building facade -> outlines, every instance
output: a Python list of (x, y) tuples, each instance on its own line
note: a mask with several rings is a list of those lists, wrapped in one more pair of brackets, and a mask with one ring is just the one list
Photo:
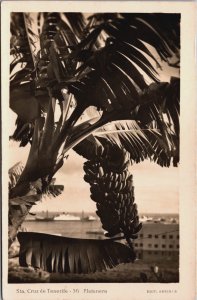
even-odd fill
[(162, 260), (179, 260), (179, 224), (175, 223), (161, 222), (144, 222), (141, 230), (138, 234), (138, 238), (135, 240), (134, 245), (137, 256), (137, 258), (142, 259), (148, 261), (155, 260), (153, 261)]

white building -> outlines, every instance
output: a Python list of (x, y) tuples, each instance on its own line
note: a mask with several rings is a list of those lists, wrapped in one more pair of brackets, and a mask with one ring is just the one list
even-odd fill
[(138, 234), (138, 238), (134, 242), (134, 247), (138, 258), (145, 260), (179, 260), (179, 224), (175, 223), (163, 222), (144, 222), (141, 230)]

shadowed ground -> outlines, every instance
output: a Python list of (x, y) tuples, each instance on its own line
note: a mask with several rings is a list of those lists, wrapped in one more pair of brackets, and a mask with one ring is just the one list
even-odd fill
[(147, 264), (139, 260), (133, 263), (122, 264), (112, 269), (106, 271), (93, 273), (94, 274), (68, 274), (52, 273), (52, 274), (42, 271), (38, 270), (36, 271), (32, 268), (19, 267), (17, 258), (9, 260), (9, 274), (8, 279), (9, 283), (13, 283), (48, 282), (52, 283), (61, 282), (101, 282), (141, 282), (179, 282), (179, 276), (178, 267), (173, 263), (156, 263), (159, 268), (159, 272), (157, 277), (151, 269), (151, 267), (155, 265), (152, 263)]

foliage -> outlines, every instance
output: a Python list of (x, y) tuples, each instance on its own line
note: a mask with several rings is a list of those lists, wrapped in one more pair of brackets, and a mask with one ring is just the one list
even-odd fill
[[(41, 199), (43, 191), (41, 191), (42, 187), (42, 183), (38, 180), (34, 182), (29, 182), (30, 189), (28, 193), (24, 196), (13, 198), (9, 199), (9, 246), (13, 242), (18, 230), (25, 219), (30, 210), (32, 206), (37, 204), (37, 202)], [(21, 162), (19, 162), (9, 169), (9, 191), (13, 189), (16, 185), (19, 179), (24, 168)], [(55, 177), (52, 181), (48, 188), (44, 191), (48, 196), (53, 195), (51, 196), (55, 197), (61, 194), (65, 186), (59, 185), (55, 185)]]
[(105, 270), (113, 267), (123, 262), (130, 262), (134, 260), (133, 254), (128, 247), (120, 243), (109, 240), (78, 239), (73, 238), (69, 238), (46, 234), (29, 232), (18, 232), (18, 238), (21, 245), (19, 257), (21, 267), (22, 266), (31, 266), (42, 269), (49, 272), (72, 273), (88, 273)]
[[(20, 147), (30, 143), (31, 147), (26, 165), (19, 177), (11, 179), (17, 184), (10, 186), (10, 203), (17, 205), (23, 200), (26, 211), (17, 216), (19, 221), (14, 226), (15, 233), (31, 207), (27, 198), (31, 190), (31, 183), (36, 183), (37, 194), (49, 191), (54, 175), (62, 166), (69, 150), (73, 148), (89, 160), (85, 167), (87, 173), (85, 178), (90, 183), (93, 200), (97, 202), (98, 215), (110, 236), (122, 231), (131, 247), (130, 240), (140, 228), (135, 205), (133, 199), (131, 177), (127, 176), (127, 162), (138, 163), (148, 158), (162, 166), (178, 165), (179, 159), (179, 79), (172, 77), (170, 82), (159, 82), (159, 69), (162, 69), (162, 60), (169, 65), (179, 66), (180, 32), (180, 14), (129, 14), (119, 13), (93, 14), (87, 18), (79, 13), (41, 13), (33, 15), (25, 13), (13, 13), (11, 20), (11, 39), (10, 44), (12, 61), (10, 65), (10, 107), (17, 114), (16, 129), (11, 138), (20, 141)], [(110, 245), (112, 252), (124, 247), (119, 244), (115, 246), (112, 241), (104, 241)], [(118, 222), (118, 227), (106, 218), (108, 210)], [(106, 193), (110, 192), (117, 178), (117, 189), (110, 199)], [(57, 255), (56, 264), (58, 264), (60, 252), (50, 256), (50, 264)], [(101, 246), (101, 241), (96, 241), (97, 251)], [(40, 259), (40, 249), (33, 258)], [(93, 152), (94, 156), (93, 161), (87, 152)], [(37, 34), (33, 30), (37, 19)], [(120, 154), (120, 165), (115, 152)], [(75, 269), (73, 257), (71, 271)], [(60, 111), (57, 119), (55, 109)], [(99, 191), (102, 197), (98, 199)], [(49, 251), (53, 251), (53, 244)], [(110, 265), (108, 256), (107, 264)], [(64, 238), (66, 248), (67, 243)]]
[[(38, 15), (39, 23), (42, 18), (42, 29), (39, 36), (39, 43), (34, 43), (29, 37), (30, 23), (28, 14), (13, 14), (20, 19), (19, 34), (11, 31), (15, 41), (20, 36), (21, 43), (16, 49), (12, 46), (12, 53), (22, 56), (23, 60), (27, 62), (27, 58), (36, 46), (36, 55), (32, 53), (31, 65), (27, 70), (26, 65), (11, 78), (11, 107), (17, 106), (17, 114), (24, 122), (28, 119), (31, 125), (33, 120), (42, 116), (42, 112), (49, 112), (39, 122), (40, 133), (44, 130), (47, 137), (52, 139), (48, 148), (48, 155), (47, 160), (52, 159), (54, 169), (58, 168), (57, 163), (57, 153), (63, 143), (64, 147), (61, 158), (72, 147), (96, 129), (110, 121), (117, 120), (134, 119), (141, 128), (147, 129), (151, 127), (158, 129), (165, 144), (165, 151), (168, 161), (165, 165), (169, 165), (171, 158), (178, 147), (179, 84), (177, 79), (169, 83), (159, 83), (157, 68), (161, 66), (150, 50), (150, 45), (155, 48), (160, 58), (167, 62), (179, 54), (179, 14), (95, 14), (90, 17), (87, 24), (81, 14), (70, 14), (46, 13)], [(100, 118), (83, 123), (78, 127), (74, 126), (84, 110), (92, 105), (100, 111)], [(51, 96), (58, 100), (60, 107), (61, 115), (57, 124), (54, 119), (54, 112), (57, 100), (50, 100)], [(32, 126), (25, 135), (25, 142), (29, 140), (32, 144)], [(16, 77), (22, 71), (29, 73), (28, 78), (21, 76), (19, 87)], [(162, 165), (162, 159), (157, 159), (160, 152), (155, 146), (155, 161)], [(24, 134), (17, 134), (17, 139), (24, 139)], [(157, 82), (149, 86), (146, 79)], [(52, 172), (49, 168), (45, 171), (47, 175)], [(127, 142), (122, 140), (123, 146), (127, 145)], [(16, 20), (12, 25), (17, 28)], [(17, 105), (16, 101), (21, 101), (21, 105)], [(168, 122), (164, 119), (164, 115), (168, 117)], [(42, 141), (41, 145), (47, 143)], [(48, 125), (51, 129), (47, 129)]]

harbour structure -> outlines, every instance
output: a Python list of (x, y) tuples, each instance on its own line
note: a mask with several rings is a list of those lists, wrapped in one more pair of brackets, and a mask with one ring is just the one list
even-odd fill
[(179, 224), (174, 222), (156, 222), (144, 222), (142, 228), (134, 242), (135, 251), (138, 259), (142, 259), (146, 261), (159, 261), (163, 260), (168, 261), (178, 261), (179, 257)]

